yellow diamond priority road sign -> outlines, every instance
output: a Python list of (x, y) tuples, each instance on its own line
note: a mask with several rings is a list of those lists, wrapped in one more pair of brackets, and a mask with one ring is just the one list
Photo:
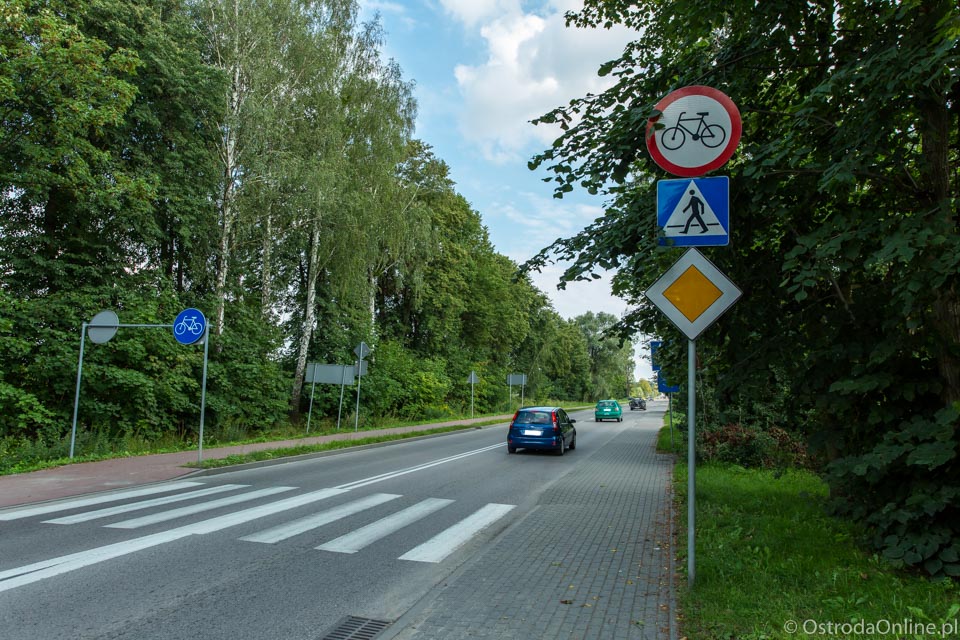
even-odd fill
[(691, 248), (645, 292), (647, 298), (671, 320), (690, 340), (694, 340), (740, 298), (742, 293), (722, 272), (697, 250)]

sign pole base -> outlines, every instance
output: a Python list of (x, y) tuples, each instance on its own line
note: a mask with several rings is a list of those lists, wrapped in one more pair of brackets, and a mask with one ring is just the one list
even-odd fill
[(688, 535), (687, 539), (688, 551), (688, 586), (692, 587), (695, 581), (695, 445), (695, 413), (696, 409), (695, 394), (695, 375), (696, 355), (695, 340), (688, 340), (688, 383), (687, 387), (688, 395), (688, 500)]

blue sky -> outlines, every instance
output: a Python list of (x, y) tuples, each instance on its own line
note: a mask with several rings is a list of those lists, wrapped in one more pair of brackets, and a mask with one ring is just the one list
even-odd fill
[[(551, 185), (542, 181), (546, 172), (530, 172), (526, 163), (555, 140), (560, 129), (530, 124), (530, 120), (587, 93), (603, 91), (610, 81), (597, 76), (598, 67), (616, 56), (635, 35), (626, 29), (586, 30), (565, 27), (563, 13), (581, 8), (582, 0), (361, 0), (364, 20), (379, 12), (386, 34), (384, 56), (398, 61), (406, 79), (414, 81), (419, 110), (415, 135), (432, 146), (436, 155), (449, 165), (457, 189), (481, 215), (496, 249), (519, 263), (525, 261), (559, 237), (570, 237), (603, 214), (603, 200), (584, 193), (568, 195), (562, 200), (554, 199)], [(570, 283), (564, 292), (555, 288), (562, 266), (558, 265), (533, 276), (535, 284), (550, 297), (558, 314), (569, 319), (591, 310), (620, 316), (628, 306), (610, 293), (608, 277), (588, 283)], [(642, 365), (637, 374), (649, 377)]]

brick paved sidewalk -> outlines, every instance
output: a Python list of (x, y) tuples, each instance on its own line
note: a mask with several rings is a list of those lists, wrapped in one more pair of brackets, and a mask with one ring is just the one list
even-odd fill
[(468, 639), (515, 640), (553, 639), (572, 640), (676, 640), (675, 570), (673, 558), (672, 457), (654, 453), (656, 429), (629, 429), (596, 452), (576, 451), (569, 455), (590, 455), (589, 461), (562, 477), (542, 495), (536, 508), (502, 534), (489, 549), (463, 567), (394, 624), (384, 637), (396, 640), (459, 640)]

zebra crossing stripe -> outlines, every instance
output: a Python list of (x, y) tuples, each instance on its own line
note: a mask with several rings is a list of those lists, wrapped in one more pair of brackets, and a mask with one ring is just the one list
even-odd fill
[(200, 486), (204, 483), (188, 481), (167, 484), (91, 497), (11, 510), (0, 512), (0, 521), (6, 521), (41, 515), (99, 504), (178, 490), (195, 486)]
[(292, 490), (296, 487), (286, 487), (282, 486), (258, 490), (212, 501), (165, 511), (155, 514), (111, 524), (105, 526), (111, 528), (132, 529), (167, 521), (181, 517), (215, 509), (221, 507), (248, 501), (263, 497)]
[(245, 488), (250, 485), (226, 484), (219, 486), (166, 497), (159, 498), (82, 513), (44, 521), (44, 523), (61, 524), (73, 524), (124, 513), (206, 496), (233, 490), (239, 488)]
[(199, 522), (181, 528), (192, 534), (207, 534), (287, 510), (295, 508), (344, 493), (344, 490), (333, 488), (327, 488), (295, 496), (274, 502)]
[(6, 591), (64, 573), (175, 540), (190, 535), (181, 528), (108, 545), (91, 550), (72, 554), (0, 572), (0, 592)]
[(146, 536), (15, 568), (0, 572), (0, 593), (44, 579), (189, 536), (209, 533), (257, 519), (261, 517), (321, 500), (344, 492), (336, 489), (323, 489), (272, 503)]
[(436, 563), (440, 562), (469, 540), (473, 536), (514, 509), (515, 505), (490, 503), (486, 505), (468, 517), (399, 557), (402, 560)]
[(434, 498), (429, 498), (419, 503), (319, 546), (315, 549), (343, 553), (354, 553), (362, 549), (370, 544), (451, 504), (453, 500)]
[(341, 519), (400, 497), (400, 495), (392, 494), (374, 494), (282, 525), (247, 536), (241, 537), (239, 540), (272, 544)]

